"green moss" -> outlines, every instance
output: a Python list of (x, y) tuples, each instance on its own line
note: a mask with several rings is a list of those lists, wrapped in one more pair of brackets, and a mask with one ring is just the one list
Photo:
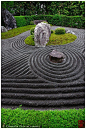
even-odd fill
[(25, 42), (26, 44), (34, 46), (35, 44), (33, 39), (33, 35), (28, 36), (25, 40)]
[(69, 33), (58, 35), (57, 35), (54, 33), (52, 33), (49, 39), (49, 43), (48, 41), (47, 45), (62, 45), (73, 42), (77, 37), (77, 36)]
[[(77, 37), (78, 36), (68, 33), (64, 34), (56, 35), (54, 31), (53, 32), (50, 37), (49, 40), (49, 42), (45, 45), (62, 45), (73, 42)], [(25, 43), (29, 45), (33, 45), (33, 41), (34, 42), (32, 37), (28, 36), (30, 37), (28, 37), (25, 39)], [(29, 40), (28, 41), (28, 39), (29, 39)], [(26, 43), (26, 41), (27, 41), (27, 42)], [(35, 43), (34, 44), (35, 46)]]
[(7, 32), (1, 33), (1, 39), (5, 39), (13, 37), (18, 35), (22, 33), (31, 29), (31, 28), (37, 26), (35, 25), (30, 25), (22, 27), (21, 27), (10, 30)]

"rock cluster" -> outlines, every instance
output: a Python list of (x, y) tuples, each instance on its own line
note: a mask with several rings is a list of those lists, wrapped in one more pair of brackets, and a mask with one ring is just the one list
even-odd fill
[(7, 30), (14, 29), (12, 28), (17, 28), (16, 23), (16, 21), (13, 15), (7, 10), (2, 10), (2, 16)]
[(67, 30), (66, 33), (70, 33), (75, 35), (75, 33), (73, 31)]
[(41, 22), (42, 23), (37, 24), (34, 30), (34, 36), (35, 46), (38, 47), (45, 47), (49, 40), (50, 34), (51, 36), (51, 28), (49, 24)]

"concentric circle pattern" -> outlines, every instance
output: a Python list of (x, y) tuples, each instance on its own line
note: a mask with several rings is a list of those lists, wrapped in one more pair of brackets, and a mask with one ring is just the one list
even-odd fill
[[(37, 48), (34, 46), (30, 46), (25, 44), (24, 41), (26, 37), (30, 35), (30, 31), (25, 32), (15, 37), (3, 40), (2, 39), (1, 58), (1, 74), (2, 78), (1, 82), (2, 88), (2, 107), (7, 108), (11, 108), (13, 109), (19, 107), (19, 105), (22, 105), (22, 108), (25, 109), (47, 110), (50, 109), (66, 109), (77, 108), (75, 109), (84, 108), (85, 106), (85, 79), (84, 75), (85, 70), (84, 66), (85, 46), (85, 31), (84, 29), (80, 29), (72, 28), (65, 27), (66, 30), (71, 30), (76, 34), (77, 38), (74, 42), (63, 45), (49, 46), (44, 47), (46, 48)], [(57, 63), (51, 62), (49, 58), (49, 54), (53, 51), (51, 50), (56, 50), (62, 52), (65, 56), (65, 60), (61, 63)], [(51, 29), (55, 30), (58, 27), (53, 25)]]
[(64, 53), (65, 57), (65, 60), (61, 63), (54, 63), (50, 61), (49, 57), (49, 53), (52, 52), (52, 48), (50, 49), (51, 48), (46, 49), (45, 47), (45, 49), (41, 49), (37, 51), (30, 56), (31, 67), (32, 71), (40, 77), (41, 77), (49, 81), (59, 83), (61, 83), (59, 84), (68, 82), (72, 83), (74, 81), (83, 81), (84, 79), (84, 58), (80, 53), (75, 51), (76, 50), (65, 49), (61, 49), (60, 47), (60, 50), (59, 49), (58, 47), (53, 47), (58, 51), (60, 51), (63, 53)]

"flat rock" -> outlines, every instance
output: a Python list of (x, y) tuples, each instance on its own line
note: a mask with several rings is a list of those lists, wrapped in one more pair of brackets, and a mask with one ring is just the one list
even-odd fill
[(65, 57), (63, 53), (55, 50), (54, 50), (49, 54), (50, 60), (51, 61), (56, 63), (60, 63), (63, 62), (64, 58)]

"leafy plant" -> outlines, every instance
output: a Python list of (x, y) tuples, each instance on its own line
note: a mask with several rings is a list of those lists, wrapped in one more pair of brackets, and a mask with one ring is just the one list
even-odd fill
[(63, 110), (47, 110), (43, 111), (31, 110), (24, 110), (20, 108), (15, 109), (11, 110), (13, 109), (6, 109), (2, 108), (1, 111), (1, 127), (4, 128), (31, 128), (35, 127), (36, 128), (78, 128), (78, 120), (85, 120), (85, 109), (81, 109), (75, 110), (77, 109)]
[(17, 27), (20, 27), (28, 25), (27, 24), (24, 16), (15, 16)]
[(34, 40), (34, 35), (32, 35), (28, 36), (25, 40), (25, 42), (26, 44), (34, 46), (35, 45)]
[(62, 15), (56, 15), (58, 14), (54, 15), (39, 15), (35, 16), (37, 15), (25, 16), (14, 16), (17, 22), (17, 27), (28, 25), (29, 25), (31, 21), (38, 20), (45, 20), (50, 24), (60, 26), (66, 26), (80, 28), (85, 28), (85, 17), (81, 16), (67, 16), (60, 14)]
[[(73, 42), (77, 37), (75, 37), (77, 36), (69, 33), (63, 34), (58, 34), (60, 35), (55, 34), (54, 30), (52, 34), (51, 32), (51, 35), (49, 39), (49, 42), (45, 45), (62, 45)], [(34, 40), (32, 35), (28, 36), (25, 40), (25, 43), (29, 45), (35, 45)]]
[(30, 21), (30, 25), (34, 25), (34, 22), (32, 21)]
[(38, 15), (48, 14), (49, 16), (49, 14), (52, 15), (58, 14), (59, 15), (63, 14), (64, 15), (71, 16), (75, 16), (79, 15), (80, 16), (84, 16), (85, 18), (85, 1), (63, 1), (65, 2), (61, 1), (42, 1), (44, 2), (38, 1), (20, 1), (22, 2), (16, 1), (1, 1), (1, 6), (2, 8), (6, 8), (8, 10), (14, 15), (18, 16), (19, 14), (19, 16), (22, 15), (26, 16), (26, 15), (28, 16), (37, 14)]
[(51, 30), (51, 33), (53, 33), (53, 30)]
[(65, 34), (65, 28), (58, 28), (56, 29), (55, 30), (55, 34)]
[(48, 22), (44, 21), (43, 22), (48, 24)]
[(34, 33), (35, 26), (34, 28), (33, 26), (30, 30), (30, 34), (33, 35)]

